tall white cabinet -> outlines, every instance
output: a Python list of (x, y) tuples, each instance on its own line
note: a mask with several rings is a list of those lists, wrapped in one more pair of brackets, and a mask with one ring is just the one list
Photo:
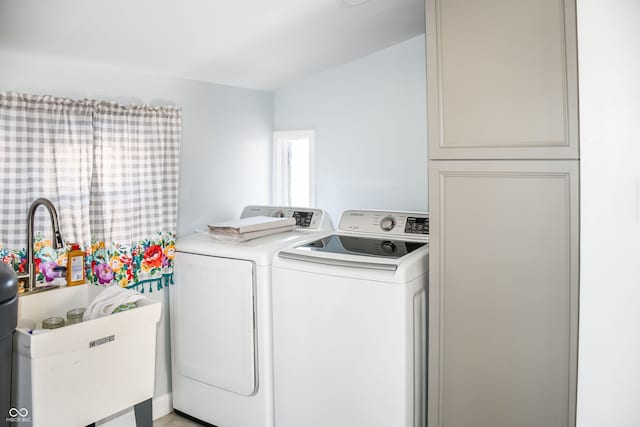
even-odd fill
[(578, 159), (578, 120), (576, 24), (575, 0), (427, 0), (427, 73), (429, 129), (429, 155), (431, 159)]
[(429, 398), (429, 427), (565, 427), (574, 426), (578, 307), (578, 170), (574, 161), (434, 161), (430, 163), (430, 215)]
[(426, 0), (429, 151), (429, 202), (431, 217), (430, 253), (428, 427), (575, 427), (579, 274), (579, 150), (575, 0)]

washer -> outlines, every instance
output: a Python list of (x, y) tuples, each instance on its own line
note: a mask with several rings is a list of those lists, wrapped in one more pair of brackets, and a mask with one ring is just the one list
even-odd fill
[(275, 416), (277, 427), (426, 427), (426, 327), (428, 272), (428, 214), (424, 213), (348, 210), (341, 215), (337, 232), (281, 250), (273, 261), (273, 277)]
[(319, 209), (266, 206), (248, 206), (243, 210), (241, 218), (263, 215), (296, 218), (296, 230), (238, 243), (216, 241), (203, 232), (178, 240), (175, 262), (174, 285), (170, 287), (173, 405), (176, 410), (220, 427), (274, 427), (271, 293), (271, 266), (274, 255), (279, 249), (296, 242), (327, 233), (333, 229), (328, 215)]

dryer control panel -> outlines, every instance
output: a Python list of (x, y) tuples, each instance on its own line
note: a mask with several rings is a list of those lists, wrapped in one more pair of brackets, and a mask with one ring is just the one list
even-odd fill
[(343, 231), (364, 233), (371, 234), (387, 234), (395, 236), (415, 236), (417, 239), (422, 237), (427, 238), (429, 234), (429, 213), (418, 213), (395, 211), (348, 210), (343, 212), (340, 218), (338, 229)]
[(248, 206), (243, 209), (241, 218), (260, 216), (265, 216), (287, 218), (294, 218), (296, 221), (296, 227), (302, 229), (318, 229), (326, 225), (323, 221), (326, 221), (325, 217), (326, 213), (322, 209), (292, 207), (272, 206)]

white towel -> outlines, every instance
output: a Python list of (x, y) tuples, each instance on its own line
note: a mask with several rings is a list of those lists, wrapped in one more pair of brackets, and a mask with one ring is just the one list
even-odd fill
[(87, 308), (83, 316), (83, 321), (92, 320), (101, 317), (111, 315), (118, 306), (129, 303), (134, 303), (145, 297), (138, 292), (115, 285), (108, 287), (95, 298)]

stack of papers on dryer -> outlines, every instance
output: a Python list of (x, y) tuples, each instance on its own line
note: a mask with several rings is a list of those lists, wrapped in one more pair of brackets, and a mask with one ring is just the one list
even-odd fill
[(227, 240), (240, 242), (288, 231), (295, 229), (296, 222), (294, 218), (278, 218), (263, 216), (257, 216), (222, 222), (207, 225), (211, 235), (215, 238), (222, 240)]

